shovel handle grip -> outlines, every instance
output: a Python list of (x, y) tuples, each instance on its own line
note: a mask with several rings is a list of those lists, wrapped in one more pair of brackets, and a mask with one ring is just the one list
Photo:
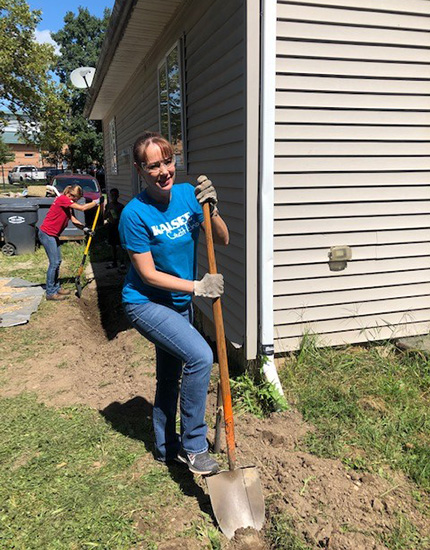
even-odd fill
[[(235, 469), (236, 458), (234, 428), (233, 414), (226, 347), (224, 327), (221, 303), (221, 298), (215, 298), (212, 302), (213, 313), (215, 326), (217, 350), (220, 373), (220, 382), (223, 405), (227, 451), (229, 466), (230, 471)], [(203, 203), (204, 224), (209, 270), (209, 274), (216, 274), (217, 270), (213, 240), (209, 202)]]

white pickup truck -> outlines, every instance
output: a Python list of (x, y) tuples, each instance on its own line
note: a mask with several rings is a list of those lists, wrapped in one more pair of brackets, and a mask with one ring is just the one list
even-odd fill
[(41, 167), (43, 168), (37, 168), (33, 171), (32, 171), (30, 175), (30, 179), (33, 181), (43, 181), (47, 179), (47, 177), (46, 173), (47, 169), (46, 167)]
[(20, 166), (15, 166), (10, 172), (9, 170), (8, 179), (10, 184), (18, 184), (24, 181), (31, 179), (31, 174), (37, 170), (35, 166), (31, 165), (22, 165)]
[(23, 165), (14, 167), (9, 173), (8, 176), (8, 180), (10, 184), (19, 184), (26, 181), (41, 181), (46, 179), (46, 169), (39, 169), (32, 165)]

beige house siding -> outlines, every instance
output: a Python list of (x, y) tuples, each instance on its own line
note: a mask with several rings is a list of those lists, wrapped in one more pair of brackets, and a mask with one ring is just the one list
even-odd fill
[[(278, 1), (275, 172), (274, 287), (275, 351), (280, 352), (297, 348), (304, 331), (318, 333), (323, 344), (351, 343), (428, 332), (430, 321), (429, 249), (430, 112), (428, 98), (430, 91), (430, 21), (427, 1), (326, 0), (322, 1)], [(352, 248), (352, 258), (344, 271), (330, 271), (328, 257), (330, 246), (347, 245)]]
[[(244, 1), (234, 0), (227, 3), (220, 0), (198, 0), (184, 3), (184, 8), (166, 28), (161, 41), (156, 43), (103, 121), (106, 161), (107, 187), (118, 187), (123, 203), (132, 199), (132, 161), (128, 153), (132, 144), (144, 129), (159, 130), (157, 79), (157, 68), (160, 61), (177, 39), (183, 39), (185, 58), (185, 80), (187, 171), (178, 174), (177, 181), (194, 181), (199, 174), (205, 174), (213, 180), (219, 195), (221, 213), (230, 228), (231, 240), (228, 247), (216, 247), (218, 268), (226, 277), (226, 292), (222, 303), (227, 339), (243, 347), (251, 333), (251, 347), (244, 353), (255, 357), (256, 341), (256, 295), (249, 316), (247, 310), (245, 289), (248, 269), (255, 280), (256, 260), (246, 265), (245, 184), (245, 115), (245, 24), (246, 18)], [(115, 116), (118, 156), (118, 174), (110, 173), (109, 121)], [(199, 257), (199, 272), (201, 276), (206, 272), (205, 247), (202, 239)], [(207, 317), (212, 317), (209, 301), (198, 301), (198, 306)], [(255, 242), (249, 245), (255, 250)]]

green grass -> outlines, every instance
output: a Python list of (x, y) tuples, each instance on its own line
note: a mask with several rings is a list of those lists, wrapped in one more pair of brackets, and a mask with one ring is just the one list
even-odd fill
[(336, 348), (317, 348), (313, 339), (308, 337), (304, 341), (301, 351), (288, 357), (280, 372), (281, 380), (290, 400), (294, 401), (305, 419), (317, 427), (317, 432), (309, 435), (306, 442), (308, 450), (320, 456), (339, 458), (352, 468), (380, 471), (386, 466), (401, 470), (417, 483), (420, 488), (426, 490), (430, 489), (430, 414), (429, 410), (430, 386), (430, 362), (428, 357), (418, 353), (402, 353), (391, 344)]
[[(44, 284), (46, 277), (46, 272), (48, 265), (48, 259), (43, 246), (38, 246), (35, 253), (18, 255), (9, 257), (0, 254), (0, 277), (19, 277), (37, 283)], [(65, 241), (61, 246), (62, 262), (60, 272), (60, 278), (65, 279), (70, 279), (70, 283), (73, 283), (82, 259), (87, 241)], [(86, 265), (92, 262), (108, 261), (111, 257), (110, 247), (105, 243), (106, 231), (103, 226), (98, 229), (93, 241), (86, 261)], [(84, 283), (85, 279), (83, 274), (82, 280)]]
[(15, 184), (3, 183), (5, 184), (0, 183), (0, 193), (4, 193), (11, 192), (15, 193), (22, 192), (22, 191), (27, 185), (36, 186), (46, 186), (46, 180), (34, 181), (34, 182), (30, 180), (26, 182), (19, 182), (18, 184), (14, 185)]
[(0, 549), (13, 548), (21, 550), (70, 549), (99, 548), (105, 550), (129, 550), (142, 540), (145, 548), (157, 548), (153, 537), (157, 533), (146, 531), (140, 534), (135, 527), (134, 515), (138, 512), (148, 517), (161, 515), (172, 499), (176, 501), (182, 497), (179, 487), (172, 479), (167, 469), (153, 462), (152, 456), (141, 472), (136, 465), (148, 454), (143, 443), (117, 433), (96, 411), (80, 406), (56, 410), (39, 403), (30, 395), (22, 395), (12, 399), (0, 399)]
[(274, 510), (269, 515), (267, 528), (265, 532), (265, 537), (273, 550), (311, 550), (311, 547), (307, 545), (303, 539), (298, 536), (292, 520), (287, 514)]
[[(0, 264), (0, 277), (19, 277), (35, 283), (45, 283), (46, 273), (48, 265), (48, 259), (43, 247), (38, 247), (34, 253), (30, 254), (25, 254), (8, 257), (1, 255)], [(61, 251), (63, 259), (60, 276), (74, 278), (82, 258), (84, 250), (84, 246), (83, 242), (75, 242), (65, 242), (61, 247)]]
[(430, 546), (430, 537), (425, 537), (423, 538), (412, 523), (405, 517), (399, 514), (397, 517), (397, 523), (389, 533), (386, 533), (380, 537), (382, 543), (391, 550), (427, 550)]
[(222, 536), (219, 530), (215, 526), (208, 524), (203, 514), (202, 514), (200, 518), (194, 522), (192, 526), (185, 533), (189, 538), (196, 539), (202, 543), (202, 548), (205, 548), (209, 550), (222, 550), (222, 544), (221, 542)]
[(266, 418), (273, 412), (278, 411), (287, 410), (288, 406), (286, 401), (272, 384), (266, 380), (261, 369), (259, 374), (254, 376), (246, 372), (230, 380), (232, 395), (235, 410), (238, 414), (247, 412), (252, 414), (258, 418)]
[(5, 184), (0, 183), (0, 193), (4, 193), (11, 192), (15, 193), (23, 191), (24, 185), (21, 181), (20, 183), (16, 185), (11, 184), (7, 183), (3, 183)]

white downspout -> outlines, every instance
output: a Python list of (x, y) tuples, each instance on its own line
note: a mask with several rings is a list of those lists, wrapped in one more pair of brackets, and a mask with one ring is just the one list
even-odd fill
[(274, 337), (273, 333), (274, 323), (273, 306), (274, 230), (274, 166), (275, 144), (275, 99), (276, 77), (276, 0), (262, 0), (261, 51), (261, 74), (260, 145), (260, 189), (259, 206), (260, 228), (259, 280), (260, 284), (260, 354), (264, 374), (269, 382), (271, 382), (283, 397), (283, 392), (274, 361)]

